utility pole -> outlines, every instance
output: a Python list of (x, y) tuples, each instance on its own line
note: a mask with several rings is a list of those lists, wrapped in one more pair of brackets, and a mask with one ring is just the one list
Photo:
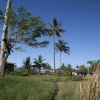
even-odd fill
[(11, 6), (11, 0), (8, 0), (7, 3), (6, 10), (4, 18), (4, 22), (2, 34), (1, 45), (0, 58), (0, 75), (3, 76), (4, 76), (5, 64), (5, 49), (6, 49), (5, 45), (5, 41), (3, 40), (7, 39), (8, 29), (8, 22), (7, 24), (8, 16), (7, 18), (8, 11)]

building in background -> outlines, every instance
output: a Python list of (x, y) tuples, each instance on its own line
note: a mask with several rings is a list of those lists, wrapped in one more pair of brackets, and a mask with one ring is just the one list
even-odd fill
[[(16, 66), (16, 64), (12, 62), (7, 62), (9, 61), (6, 62), (5, 71), (9, 71), (10, 72), (14, 71), (14, 70)], [(1, 53), (1, 42), (0, 44), (0, 55)], [(5, 51), (4, 56), (6, 53), (6, 49), (3, 51)]]

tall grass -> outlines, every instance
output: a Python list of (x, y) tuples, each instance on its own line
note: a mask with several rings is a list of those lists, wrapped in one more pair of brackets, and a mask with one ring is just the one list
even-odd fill
[(100, 100), (100, 76), (99, 75), (100, 71), (98, 72), (97, 72), (91, 77), (92, 76), (88, 77), (88, 81), (84, 82), (85, 83), (80, 83), (80, 85), (79, 85), (76, 93), (75, 100)]
[(33, 77), (26, 77), (10, 76), (6, 76), (8, 77), (0, 78), (0, 100), (50, 100), (55, 89), (55, 84), (52, 82), (45, 82), (41, 80), (37, 79)]
[(80, 78), (76, 79), (78, 78), (73, 79), (72, 77), (65, 77), (47, 76), (37, 76), (35, 75), (26, 77), (14, 76), (7, 76), (3, 78), (0, 78), (0, 100), (100, 100), (100, 85), (99, 74), (96, 74), (92, 77), (88, 77), (88, 79), (86, 80), (80, 80)]
[(59, 90), (55, 100), (76, 100), (74, 99), (75, 95), (76, 87), (79, 83), (78, 81), (67, 81), (63, 82), (59, 82), (57, 83), (59, 88)]

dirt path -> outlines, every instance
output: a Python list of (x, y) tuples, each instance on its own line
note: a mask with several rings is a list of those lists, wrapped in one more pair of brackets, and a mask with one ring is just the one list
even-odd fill
[(57, 96), (59, 89), (58, 83), (56, 81), (55, 83), (55, 87), (56, 87), (54, 92), (51, 98), (51, 100), (55, 100), (56, 95)]

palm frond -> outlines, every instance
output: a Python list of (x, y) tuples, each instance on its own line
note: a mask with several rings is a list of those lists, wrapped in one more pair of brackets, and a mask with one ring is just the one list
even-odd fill
[(67, 30), (59, 29), (58, 28), (58, 32), (61, 33), (65, 33), (66, 31)]
[(58, 40), (58, 43), (54, 44), (56, 45), (56, 50), (62, 52), (69, 54), (70, 54), (70, 47), (67, 46), (68, 43), (63, 41), (64, 40)]
[(56, 33), (57, 37), (61, 37), (60, 33), (58, 31), (54, 32)]
[(52, 24), (48, 23), (49, 24), (51, 28), (53, 28)]
[(52, 23), (54, 28), (55, 27), (58, 25), (58, 22), (56, 18), (53, 18)]
[(0, 10), (0, 16), (4, 14), (3, 13), (1, 9)]
[(49, 37), (50, 35), (50, 37), (54, 36), (54, 35), (53, 31), (52, 33), (50, 33)]

